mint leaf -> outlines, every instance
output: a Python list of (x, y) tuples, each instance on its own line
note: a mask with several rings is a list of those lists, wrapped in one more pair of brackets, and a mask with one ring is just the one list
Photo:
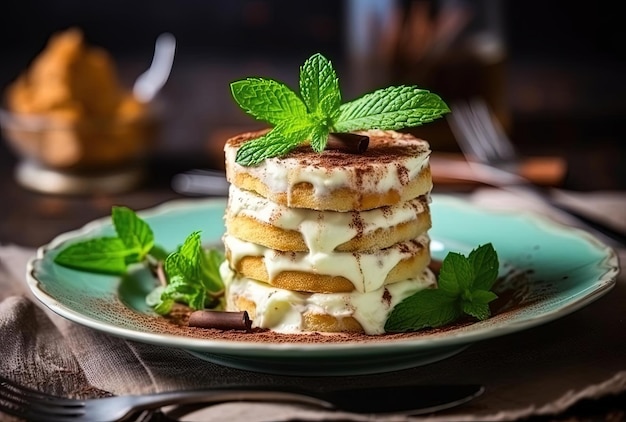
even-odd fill
[(200, 286), (189, 286), (189, 291), (187, 291), (181, 301), (185, 301), (192, 310), (200, 310), (205, 308), (207, 298), (207, 294), (206, 290)]
[(389, 315), (384, 328), (388, 332), (402, 332), (422, 329), (428, 327), (436, 327), (448, 324), (465, 314), (483, 321), (490, 316), (489, 303), (497, 298), (496, 294), (490, 291), (498, 275), (498, 258), (496, 252), (491, 244), (485, 244), (471, 251), (467, 257), (457, 252), (449, 252), (443, 260), (439, 275), (437, 288), (419, 291), (396, 305)]
[(177, 252), (174, 252), (167, 257), (164, 263), (164, 269), (167, 276), (170, 281), (176, 277), (185, 278), (190, 279), (193, 275), (193, 267), (191, 262), (181, 254)]
[(319, 53), (306, 60), (300, 70), (300, 91), (303, 99), (309, 112), (315, 114), (320, 118), (333, 120), (338, 114), (341, 101), (341, 96), (338, 79), (335, 71), (330, 61)]
[(233, 82), (230, 86), (232, 95), (241, 108), (251, 115), (260, 120), (263, 120), (275, 125), (287, 119), (300, 118), (306, 116), (307, 112), (306, 106), (300, 97), (284, 84), (270, 79), (258, 78), (246, 78), (248, 79)]
[(163, 291), (161, 294), (159, 301), (154, 308), (156, 312), (160, 315), (166, 315), (170, 313), (172, 308), (175, 303), (174, 299), (170, 295), (170, 294)]
[(132, 254), (127, 257), (127, 263), (141, 262), (152, 248), (154, 244), (154, 235), (148, 224), (136, 215), (134, 211), (126, 207), (120, 206), (114, 206), (112, 209), (112, 220), (117, 234), (128, 250), (134, 250), (136, 254)]
[(489, 303), (494, 300), (497, 299), (497, 295), (494, 293), (490, 291), (486, 290), (473, 290), (471, 296), (471, 301), (475, 303), (481, 303), (485, 304)]
[(268, 158), (285, 155), (298, 146), (302, 141), (298, 139), (287, 139), (280, 135), (278, 131), (272, 130), (261, 137), (247, 142), (240, 147), (236, 155), (236, 162), (241, 165), (246, 166), (252, 166), (258, 164)]
[(439, 118), (450, 111), (448, 107), (439, 96), (429, 91), (412, 86), (400, 86), (381, 89), (365, 95), (360, 98), (340, 106), (340, 113), (334, 125), (335, 131), (344, 132), (369, 129), (396, 130), (407, 127), (418, 126)]
[(126, 258), (135, 253), (135, 249), (129, 249), (119, 237), (101, 237), (72, 244), (61, 250), (54, 258), (54, 262), (63, 266), (80, 270), (99, 273), (120, 275), (125, 273), (127, 267)]
[(178, 276), (172, 278), (171, 282), (164, 288), (161, 294), (161, 303), (157, 304), (155, 308), (156, 313), (166, 314), (170, 312), (175, 303), (186, 303), (191, 309), (196, 310), (202, 309), (205, 307), (206, 293), (202, 286), (191, 284), (182, 277)]
[(490, 315), (489, 303), (497, 298), (496, 294), (490, 291), (482, 290), (471, 291), (470, 297), (465, 299), (462, 303), (463, 312), (480, 320), (487, 319)]
[(190, 267), (195, 267), (199, 261), (199, 258), (201, 254), (201, 236), (199, 231), (195, 231), (188, 235), (183, 244), (179, 250), (179, 255), (184, 258), (188, 261)]
[(147, 255), (152, 252), (163, 255), (165, 251), (154, 245), (154, 235), (150, 226), (129, 208), (121, 206), (112, 206), (112, 222), (118, 237), (109, 237), (105, 236), (78, 242), (61, 250), (55, 258), (55, 262), (60, 265), (85, 271), (101, 273), (121, 275), (126, 272), (129, 264), (147, 261)]
[(404, 300), (394, 307), (387, 320), (385, 326), (385, 332), (401, 332), (417, 330), (429, 327), (436, 327), (445, 325), (457, 319), (462, 314), (457, 297), (439, 289), (426, 289), (418, 292)]
[(204, 291), (195, 276), (195, 267), (191, 261), (179, 252), (174, 252), (168, 256), (164, 263), (164, 269), (167, 276), (168, 283), (162, 291), (158, 302), (155, 307), (155, 311), (162, 315), (168, 314), (176, 302), (188, 304), (193, 309), (202, 309), (204, 306), (204, 296), (199, 307), (194, 308), (199, 301), (198, 296), (200, 291), (203, 295)]
[(471, 287), (468, 285), (473, 279), (474, 275), (472, 266), (464, 256), (455, 252), (449, 252), (442, 262), (439, 274), (438, 284), (439, 288), (453, 294), (459, 294), (465, 289)]
[(473, 285), (476, 289), (490, 290), (498, 275), (499, 264), (497, 255), (491, 243), (487, 243), (470, 252), (469, 257), (469, 261), (475, 273), (475, 279)]
[(201, 280), (206, 290), (212, 293), (216, 293), (220, 292), (225, 288), (218, 268), (220, 267), (225, 258), (223, 253), (216, 249), (209, 249), (204, 251), (200, 258)]
[(312, 148), (315, 152), (321, 152), (325, 149), (328, 139), (329, 133), (329, 129), (324, 126), (318, 126), (312, 129), (310, 144)]
[(341, 96), (338, 79), (330, 61), (320, 54), (316, 54), (305, 62), (300, 71), (300, 90), (305, 103), (310, 114), (315, 123), (310, 132), (310, 144), (313, 150), (317, 152), (321, 152), (325, 149), (332, 124), (334, 120), (338, 115), (341, 102)]
[(472, 302), (463, 302), (462, 306), (463, 308), (463, 312), (480, 320), (487, 319), (490, 315), (490, 310), (488, 304)]
[(179, 290), (185, 290), (185, 283), (180, 275), (169, 277), (169, 282), (167, 286), (161, 290), (161, 293), (158, 302), (154, 308), (157, 313), (161, 315), (165, 315), (169, 313), (176, 301), (181, 300), (184, 296)]
[(236, 156), (236, 162), (245, 166), (250, 166), (258, 164), (265, 159), (283, 155), (294, 149), (304, 141), (302, 140), (308, 138), (315, 126), (312, 121), (295, 119), (288, 121), (282, 122), (266, 134), (261, 137), (245, 143), (238, 150)]

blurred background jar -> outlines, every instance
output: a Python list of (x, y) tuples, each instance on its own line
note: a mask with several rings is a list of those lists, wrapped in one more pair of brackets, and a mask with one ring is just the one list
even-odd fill
[[(507, 49), (503, 18), (502, 2), (498, 0), (352, 0), (348, 2), (348, 51), (354, 92), (362, 92), (390, 84), (416, 85), (437, 93), (451, 106), (456, 101), (480, 97), (488, 103), (505, 129), (509, 130), (511, 120), (506, 91)], [(456, 150), (456, 142), (444, 118), (430, 124), (411, 129), (414, 134), (428, 140), (438, 150)]]
[(5, 140), (19, 158), (15, 171), (15, 177), (20, 184), (30, 189), (47, 193), (76, 194), (111, 193), (129, 190), (137, 186), (144, 178), (144, 164), (158, 133), (157, 107), (137, 97), (134, 92), (120, 83), (115, 63), (109, 53), (102, 48), (87, 43), (80, 29), (74, 27), (53, 33), (45, 47), (6, 89), (3, 107), (0, 111), (0, 123)]

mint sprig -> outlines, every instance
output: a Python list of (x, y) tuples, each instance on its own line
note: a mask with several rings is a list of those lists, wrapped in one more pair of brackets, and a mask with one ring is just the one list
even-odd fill
[(385, 332), (399, 332), (414, 331), (430, 327), (440, 327), (451, 323), (466, 314), (479, 320), (487, 319), (490, 315), (489, 303), (498, 297), (491, 289), (497, 278), (499, 265), (498, 256), (491, 243), (487, 243), (471, 251), (467, 257), (455, 252), (449, 252), (443, 260), (438, 279), (438, 287), (434, 289), (427, 289), (419, 291), (396, 305), (390, 314), (385, 325)]
[(300, 94), (293, 91), (283, 83), (267, 78), (249, 78), (231, 83), (231, 92), (234, 99), (241, 108), (256, 119), (265, 121), (274, 126), (268, 133), (243, 145), (237, 152), (236, 162), (245, 166), (256, 165), (268, 158), (285, 155), (298, 146), (308, 142), (314, 151), (321, 152), (326, 148), (328, 137), (331, 132), (347, 132), (372, 129), (395, 130), (420, 125), (437, 119), (450, 111), (448, 107), (438, 95), (414, 86), (403, 86), (384, 88), (365, 95), (353, 101), (343, 104), (337, 75), (330, 61), (318, 53), (307, 59), (300, 69), (299, 82)]
[(224, 287), (219, 274), (218, 267), (225, 257), (218, 250), (205, 250), (202, 246), (199, 231), (190, 234), (178, 251), (171, 253), (165, 260), (164, 267), (168, 280), (167, 284), (163, 289), (159, 289), (159, 295), (154, 308), (157, 313), (164, 315), (169, 313), (176, 302), (186, 304), (193, 310), (205, 309), (206, 304), (222, 293)]
[(157, 288), (149, 294), (146, 300), (160, 314), (168, 314), (176, 302), (186, 304), (193, 310), (202, 309), (209, 305), (220, 305), (218, 298), (222, 295), (224, 287), (218, 268), (224, 260), (224, 254), (216, 249), (205, 249), (202, 245), (200, 231), (192, 232), (175, 252), (169, 253), (155, 243), (154, 233), (148, 223), (127, 207), (115, 206), (112, 209), (112, 221), (117, 236), (102, 236), (67, 245), (54, 258), (55, 263), (66, 267), (88, 272), (119, 275), (127, 274), (130, 264), (144, 264), (155, 272), (159, 262), (163, 265), (166, 284)]
[(107, 236), (74, 243), (61, 250), (54, 258), (55, 263), (75, 269), (106, 274), (125, 274), (128, 265), (144, 261), (153, 248), (158, 255), (160, 250), (154, 243), (154, 235), (148, 224), (142, 220), (129, 208), (115, 205), (112, 209), (112, 220), (117, 237)]

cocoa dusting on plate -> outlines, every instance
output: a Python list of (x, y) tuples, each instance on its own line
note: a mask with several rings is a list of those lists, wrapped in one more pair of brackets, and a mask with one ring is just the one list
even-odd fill
[[(278, 343), (336, 343), (355, 342), (360, 343), (385, 342), (444, 334), (477, 323), (470, 317), (465, 317), (443, 327), (424, 329), (416, 332), (398, 333), (388, 333), (380, 335), (369, 335), (361, 333), (318, 333), (284, 334), (264, 329), (255, 328), (249, 333), (237, 331), (227, 331), (212, 329), (197, 329), (193, 332), (194, 336), (200, 336), (213, 339), (236, 341), (244, 341)], [(528, 276), (533, 270), (523, 271), (511, 269), (496, 281), (494, 288), (499, 297), (491, 303), (492, 318), (507, 318), (510, 314), (539, 300), (539, 296), (532, 294), (528, 280)], [(174, 332), (178, 328), (183, 332), (187, 332), (190, 328), (186, 326), (191, 310), (181, 305), (165, 319), (172, 325)], [(429, 266), (437, 276), (441, 265), (441, 261), (433, 260)]]
[[(85, 298), (84, 303), (99, 320), (133, 331), (140, 331), (153, 334), (204, 339), (218, 341), (269, 343), (327, 344), (336, 343), (369, 343), (399, 341), (424, 337), (433, 337), (444, 336), (449, 332), (463, 329), (477, 323), (472, 317), (463, 318), (447, 326), (404, 333), (389, 333), (378, 335), (369, 335), (362, 333), (318, 333), (284, 334), (260, 328), (252, 328), (250, 332), (191, 327), (187, 324), (192, 311), (184, 305), (176, 304), (170, 314), (166, 316), (143, 312), (132, 308), (118, 296), (110, 298), (94, 299)], [(499, 278), (494, 286), (494, 291), (499, 297), (490, 304), (492, 316), (481, 324), (508, 318), (541, 300), (554, 290), (553, 284), (536, 280), (530, 283), (528, 278), (532, 270), (521, 271), (511, 267)], [(437, 275), (440, 263), (434, 260), (431, 267)]]

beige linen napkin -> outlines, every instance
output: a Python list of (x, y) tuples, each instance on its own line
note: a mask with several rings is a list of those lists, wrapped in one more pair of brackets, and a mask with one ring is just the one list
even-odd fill
[[(181, 350), (124, 340), (71, 322), (42, 307), (30, 293), (25, 282), (26, 263), (35, 251), (15, 245), (2, 245), (0, 253), (0, 374), (37, 389), (64, 395), (85, 397), (112, 394), (134, 394), (177, 389), (232, 384), (275, 384), (316, 389), (327, 387), (380, 385), (399, 385), (411, 383), (480, 383), (486, 386), (485, 394), (467, 405), (428, 417), (386, 416), (382, 417), (312, 410), (297, 406), (259, 403), (232, 403), (213, 406), (187, 416), (186, 420), (208, 420), (257, 422), (297, 420), (390, 421), (497, 421), (560, 413), (584, 399), (593, 399), (626, 391), (626, 312), (623, 305), (626, 301), (626, 274), (621, 273), (615, 288), (605, 296), (584, 308), (556, 321), (521, 332), (477, 343), (458, 355), (436, 363), (407, 370), (375, 375), (335, 377), (301, 377), (279, 376), (233, 369), (202, 361)], [(580, 206), (622, 215), (614, 223), (626, 223), (626, 193), (566, 194)], [(530, 208), (537, 212), (552, 214), (541, 204), (532, 204), (519, 195), (495, 190), (480, 190), (467, 199), (491, 207)], [(626, 247), (618, 248), (621, 262), (626, 262)]]

